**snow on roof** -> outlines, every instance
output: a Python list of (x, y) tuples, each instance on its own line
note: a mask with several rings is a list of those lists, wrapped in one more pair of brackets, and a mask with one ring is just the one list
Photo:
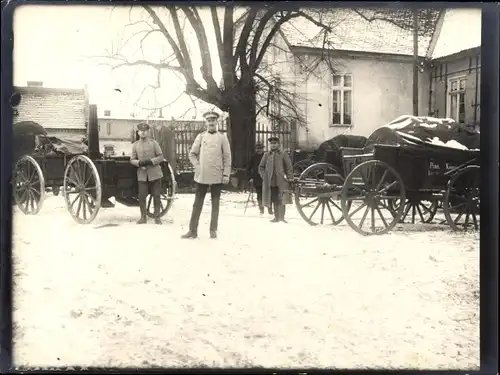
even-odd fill
[(432, 59), (440, 58), (473, 48), (481, 46), (481, 8), (460, 8), (458, 9), (447, 9), (443, 19), (443, 23), (439, 32), (434, 50), (432, 54)]
[[(413, 31), (400, 27), (393, 23), (380, 20), (368, 21), (352, 9), (333, 9), (324, 16), (322, 22), (333, 28), (332, 33), (328, 34), (328, 43), (331, 49), (365, 52), (409, 55), (413, 55)], [(288, 42), (292, 46), (319, 48), (323, 48), (323, 37), (322, 28), (304, 18), (300, 17), (291, 20), (283, 25), (281, 30)], [(431, 33), (419, 38), (419, 55), (425, 56), (432, 37)]]

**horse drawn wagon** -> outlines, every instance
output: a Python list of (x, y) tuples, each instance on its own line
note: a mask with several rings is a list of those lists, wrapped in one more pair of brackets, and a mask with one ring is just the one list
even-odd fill
[[(299, 213), (303, 219), (311, 225), (324, 224), (326, 215), (326, 222), (336, 225), (344, 220), (355, 230), (362, 235), (382, 234), (390, 231), (412, 211), (412, 223), (417, 216), (423, 222), (429, 222), (433, 219), (440, 204), (443, 208), (445, 220), (455, 231), (479, 228), (479, 189), (480, 163), (479, 150), (459, 149), (431, 143), (409, 134), (401, 133), (404, 140), (398, 144), (373, 144), (368, 148), (342, 148), (342, 171), (328, 163), (317, 163), (307, 167), (295, 181), (295, 202)], [(369, 213), (369, 228), (364, 227)]]
[[(44, 202), (46, 191), (49, 186), (56, 190), (62, 189), (62, 193), (68, 210), (71, 215), (78, 223), (85, 224), (92, 223), (101, 207), (113, 207), (109, 198), (114, 197), (116, 202), (133, 207), (138, 206), (137, 169), (130, 162), (130, 156), (114, 156), (102, 155), (99, 151), (97, 109), (95, 105), (89, 105), (89, 113), (87, 151), (67, 154), (48, 154), (41, 151), (20, 157), (16, 162), (13, 171), (13, 195), (14, 201), (20, 210), (25, 214), (38, 214)], [(175, 194), (176, 186), (175, 175), (169, 163), (165, 160), (161, 165), (163, 173), (160, 217), (164, 216), (170, 210)], [(154, 217), (151, 195), (147, 199), (147, 213), (149, 217)], [(109, 204), (102, 205), (103, 201)]]

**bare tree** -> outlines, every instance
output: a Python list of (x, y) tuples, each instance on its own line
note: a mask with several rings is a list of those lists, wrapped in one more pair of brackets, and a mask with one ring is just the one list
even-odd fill
[[(203, 22), (199, 12), (199, 7), (184, 5), (167, 5), (160, 8), (142, 5), (148, 17), (136, 22), (147, 25), (147, 30), (143, 30), (139, 43), (140, 50), (146, 38), (153, 34), (160, 34), (172, 53), (158, 61), (151, 61), (144, 59), (130, 61), (117, 51), (112, 51), (108, 57), (115, 61), (114, 69), (124, 66), (146, 66), (156, 70), (158, 74), (157, 84), (148, 86), (152, 88), (159, 87), (162, 71), (169, 70), (179, 76), (185, 83), (185, 94), (211, 104), (229, 114), (231, 141), (233, 152), (233, 166), (238, 169), (245, 168), (255, 142), (255, 124), (257, 112), (261, 109), (257, 104), (259, 98), (265, 97), (265, 103), (273, 93), (280, 92), (282, 100), (293, 115), (294, 109), (294, 99), (293, 92), (282, 86), (277, 90), (274, 80), (269, 80), (270, 77), (260, 73), (265, 54), (282, 25), (295, 18), (302, 17), (328, 31), (328, 26), (324, 25), (309, 14), (296, 7), (273, 2), (262, 8), (251, 7), (240, 20), (239, 26), (234, 20), (234, 6), (228, 3), (224, 7), (222, 18), (215, 6), (210, 6), (210, 12), (213, 31)], [(217, 83), (214, 77), (214, 64), (219, 64), (222, 72), (222, 82)], [(189, 43), (186, 35), (185, 24), (194, 33), (197, 46)], [(194, 57), (198, 55), (201, 59), (201, 80), (195, 70)], [(214, 33), (218, 61), (212, 58), (215, 49), (209, 42), (210, 31)], [(296, 111), (295, 115), (300, 121), (300, 114)], [(263, 104), (262, 111), (270, 106)]]

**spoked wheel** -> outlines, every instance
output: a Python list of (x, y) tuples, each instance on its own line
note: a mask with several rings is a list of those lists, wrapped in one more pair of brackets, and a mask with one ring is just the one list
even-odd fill
[(304, 159), (294, 164), (292, 168), (293, 168), (293, 172), (294, 176), (299, 176), (310, 166), (315, 162), (310, 159)]
[(456, 231), (467, 231), (470, 227), (474, 230), (479, 230), (480, 214), (480, 166), (467, 166), (452, 177), (449, 182), (447, 190), (444, 197), (443, 207), (446, 220), (452, 229)]
[[(176, 189), (176, 184), (175, 175), (172, 169), (169, 164), (165, 165), (162, 165), (163, 178), (161, 183), (162, 185), (161, 189), (162, 191), (160, 197), (160, 209), (158, 217), (162, 217), (167, 214), (171, 207), (173, 203), (175, 197)], [(154, 210), (154, 204), (152, 195), (148, 195), (147, 200), (147, 216), (152, 218), (156, 217)]]
[(64, 176), (63, 195), (65, 199), (68, 210), (75, 221), (81, 224), (89, 224), (94, 220), (101, 206), (102, 192), (101, 183), (97, 168), (91, 160), (87, 156), (79, 155), (70, 160), (66, 167)]
[[(362, 163), (355, 167), (347, 177), (343, 188), (341, 192), (341, 202), (344, 217), (349, 225), (357, 232), (363, 235), (385, 234), (394, 228), (398, 223), (403, 215), (404, 205), (400, 205), (396, 210), (389, 204), (389, 200), (396, 200), (405, 201), (405, 190), (403, 182), (399, 174), (392, 167), (385, 163), (377, 160), (371, 160)], [(367, 220), (369, 211), (371, 217)]]
[(338, 225), (343, 219), (341, 206), (336, 201), (344, 181), (344, 179), (336, 167), (327, 163), (318, 163), (310, 166), (303, 171), (299, 178), (295, 183), (295, 204), (300, 215), (307, 223), (313, 226), (320, 224)]
[(34, 215), (38, 214), (43, 204), (45, 197), (45, 182), (42, 170), (40, 166), (34, 158), (30, 156), (23, 156), (16, 164), (13, 170), (13, 184), (14, 200), (16, 204), (23, 213)]
[[(433, 220), (438, 209), (439, 201), (429, 201), (413, 198), (409, 199), (406, 199), (405, 206), (401, 219), (401, 223), (405, 222), (406, 219), (411, 220), (411, 224), (415, 224), (416, 220), (420, 220), (421, 223), (429, 223)], [(399, 200), (392, 200), (388, 203), (390, 203), (394, 212), (397, 213), (399, 208), (400, 202)]]

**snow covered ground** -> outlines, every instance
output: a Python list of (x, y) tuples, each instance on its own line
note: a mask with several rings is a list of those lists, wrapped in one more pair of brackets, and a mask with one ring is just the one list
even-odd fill
[(200, 224), (200, 238), (192, 241), (181, 240), (179, 236), (186, 231), (193, 200), (193, 195), (179, 195), (163, 226), (136, 226), (138, 209), (121, 206), (101, 210), (94, 223), (86, 226), (76, 224), (64, 207), (63, 198), (49, 195), (37, 217), (14, 214), (14, 359), (16, 366), (65, 366), (190, 367), (194, 366), (227, 367), (413, 368), (424, 369), (479, 369), (479, 234), (454, 233), (445, 226), (405, 224), (386, 236), (362, 237), (344, 223), (336, 227), (311, 227), (301, 219), (293, 206), (288, 209), (289, 224), (272, 224), (252, 206), (243, 214), (247, 194), (223, 194), (218, 240), (211, 240), (208, 235), (209, 197)]

